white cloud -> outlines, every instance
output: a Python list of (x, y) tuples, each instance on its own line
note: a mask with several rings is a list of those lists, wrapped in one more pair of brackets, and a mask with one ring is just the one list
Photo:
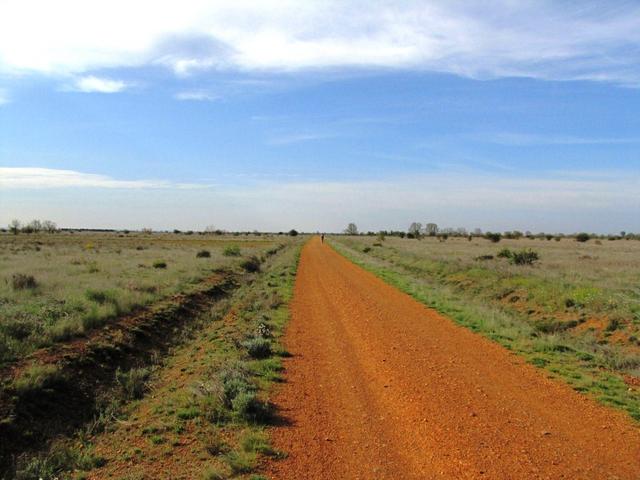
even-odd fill
[(146, 188), (202, 188), (208, 186), (200, 184), (175, 183), (164, 180), (118, 180), (105, 175), (86, 173), (70, 170), (42, 168), (0, 167), (0, 189), (31, 189), (54, 188), (84, 187), (103, 188), (139, 189)]
[(4, 89), (0, 89), (0, 106), (6, 104), (10, 101), (7, 93)]
[(220, 97), (205, 91), (198, 90), (194, 91), (190, 91), (178, 92), (174, 97), (175, 99), (185, 101), (214, 101), (219, 99)]
[(373, 2), (362, 0), (328, 0), (323, 2), (298, 0), (267, 0), (259, 2), (248, 0), (184, 0), (180, 2), (113, 0), (109, 2), (66, 0), (47, 2), (36, 0), (6, 0), (0, 4), (0, 70), (7, 72), (37, 72), (53, 74), (77, 74), (99, 68), (167, 65), (180, 75), (213, 68), (252, 71), (297, 71), (306, 69), (367, 67), (416, 69), (451, 73), (474, 77), (527, 76), (548, 79), (585, 79), (640, 85), (640, 65), (638, 54), (640, 39), (640, 5), (636, 2), (557, 2), (552, 0), (430, 1), (403, 0), (395, 2)]
[(640, 138), (636, 137), (586, 137), (563, 135), (547, 134), (549, 135), (538, 134), (507, 132), (486, 134), (470, 135), (472, 139), (501, 145), (512, 146), (560, 145), (619, 145), (640, 143)]
[(78, 78), (75, 82), (74, 89), (81, 92), (88, 93), (96, 92), (97, 93), (117, 93), (122, 91), (130, 86), (129, 84), (123, 81), (97, 77), (91, 75)]
[(271, 145), (277, 146), (280, 145), (286, 145), (306, 142), (338, 137), (336, 134), (322, 133), (317, 133), (307, 132), (305, 133), (295, 133), (280, 135), (272, 138), (267, 142)]
[[(433, 221), (444, 226), (506, 230), (511, 229), (547, 231), (640, 231), (640, 175), (636, 172), (552, 172), (529, 178), (510, 175), (488, 175), (475, 172), (439, 172), (378, 180), (354, 181), (301, 181), (289, 178), (272, 179), (268, 181), (248, 178), (234, 183), (217, 184), (215, 189), (209, 184), (180, 184), (159, 180), (117, 180), (107, 176), (62, 170), (23, 168), (1, 168), (0, 173), (0, 189), (12, 189), (12, 194), (3, 196), (0, 224), (14, 218), (48, 217), (63, 225), (105, 227), (201, 228), (210, 223), (229, 229), (287, 230), (293, 227), (311, 231), (339, 231), (350, 221), (356, 221), (362, 230), (377, 230), (383, 228), (406, 228), (411, 221)], [(72, 187), (94, 187), (90, 195), (79, 193)], [(112, 189), (128, 189), (126, 194)]]

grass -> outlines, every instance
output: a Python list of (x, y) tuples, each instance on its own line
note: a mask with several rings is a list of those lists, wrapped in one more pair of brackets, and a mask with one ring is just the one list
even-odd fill
[(188, 292), (204, 278), (223, 268), (235, 268), (245, 259), (227, 255), (228, 250), (245, 253), (252, 266), (252, 255), (257, 257), (277, 248), (277, 244), (289, 242), (288, 238), (264, 235), (259, 237), (222, 235), (212, 236), (161, 234), (76, 233), (63, 232), (54, 234), (10, 235), (0, 233), (0, 365), (22, 358), (37, 349), (83, 334), (112, 321), (120, 316), (174, 294)]
[[(92, 478), (111, 478), (125, 464), (130, 478), (143, 478), (156, 472), (157, 459), (171, 457), (176, 462), (183, 461), (184, 474), (189, 478), (265, 478), (258, 475), (261, 456), (280, 457), (284, 456), (270, 446), (264, 427), (274, 420), (274, 412), (268, 399), (271, 386), (280, 379), (282, 371), (282, 357), (286, 355), (279, 342), (289, 314), (287, 301), (291, 298), (300, 246), (287, 246), (267, 255), (261, 265), (261, 272), (235, 291), (231, 298), (216, 303), (195, 322), (197, 326), (179, 347), (153, 369), (153, 376), (149, 377), (136, 369), (119, 373), (121, 385), (144, 385), (141, 398), (131, 401), (136, 395), (124, 395), (126, 401), (98, 433), (85, 434), (83, 448), (100, 453), (107, 461), (102, 469), (92, 473)], [(268, 342), (270, 356), (251, 355), (248, 346), (257, 340)], [(75, 440), (67, 443), (74, 446), (79, 443)], [(120, 386), (123, 392), (131, 389)]]
[[(478, 239), (473, 241), (453, 239), (447, 241), (386, 239), (384, 246), (363, 254), (363, 247), (374, 240), (366, 237), (336, 237), (331, 240), (333, 246), (347, 257), (418, 300), (448, 316), (458, 323), (497, 342), (524, 357), (535, 366), (545, 369), (552, 376), (561, 378), (578, 391), (587, 393), (606, 404), (624, 410), (640, 421), (640, 392), (625, 384), (625, 376), (640, 376), (640, 348), (629, 338), (635, 338), (639, 322), (637, 304), (638, 292), (628, 287), (639, 283), (640, 242), (630, 241), (608, 242), (600, 246), (563, 239), (560, 243), (537, 240), (502, 240), (501, 244), (534, 248), (541, 253), (537, 266), (513, 265), (501, 257), (480, 262), (475, 259), (490, 252), (499, 253), (490, 240)], [(588, 255), (586, 266), (580, 259)]]

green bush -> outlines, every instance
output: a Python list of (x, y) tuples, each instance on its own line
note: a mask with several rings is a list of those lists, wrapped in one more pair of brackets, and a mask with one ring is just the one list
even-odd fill
[(371, 251), (371, 247), (367, 246), (365, 247), (364, 247), (362, 251), (364, 252), (362, 253), (367, 253)]
[(576, 235), (576, 241), (581, 242), (586, 242), (591, 238), (589, 234), (584, 232)]
[(153, 268), (160, 269), (164, 269), (167, 267), (167, 263), (164, 261), (155, 261), (153, 264)]
[(223, 255), (225, 256), (232, 257), (236, 257), (241, 255), (241, 250), (239, 246), (237, 245), (228, 245), (223, 251)]
[(288, 233), (289, 236), (293, 236), (294, 237), (298, 235), (299, 234), (297, 230), (293, 229), (291, 229)]
[(207, 250), (201, 250), (196, 253), (196, 258), (210, 258), (211, 256), (210, 252)]
[(43, 389), (51, 387), (63, 379), (62, 373), (53, 365), (41, 365), (37, 364), (31, 366), (24, 370), (20, 376), (13, 381), (13, 387), (17, 394), (21, 396), (37, 392)]
[(512, 258), (513, 254), (513, 253), (510, 249), (506, 248), (504, 248), (497, 253), (497, 257), (502, 258)]
[(515, 265), (532, 265), (539, 260), (539, 256), (537, 252), (529, 249), (525, 249), (517, 252), (512, 252), (512, 256), (510, 258), (510, 262)]
[(255, 391), (245, 391), (238, 394), (232, 401), (232, 409), (236, 416), (248, 422), (257, 423), (268, 423), (272, 417), (272, 410), (269, 404), (259, 399)]
[(485, 234), (485, 238), (489, 240), (494, 243), (498, 243), (501, 239), (502, 235), (500, 233), (496, 233), (488, 232)]
[(243, 346), (247, 349), (248, 354), (253, 358), (258, 359), (262, 359), (270, 357), (272, 354), (272, 348), (271, 343), (268, 339), (261, 337), (256, 337), (244, 342)]

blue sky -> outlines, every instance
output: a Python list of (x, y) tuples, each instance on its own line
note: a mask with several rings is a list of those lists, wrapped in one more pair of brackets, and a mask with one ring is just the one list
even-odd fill
[(132, 7), (125, 2), (37, 2), (8, 0), (0, 5), (0, 224), (15, 219), (50, 218), (62, 226), (201, 229), (208, 225), (234, 229), (338, 231), (353, 220), (363, 229), (406, 228), (411, 221), (434, 221), (441, 226), (546, 231), (640, 232), (640, 5), (634, 2), (439, 2), (260, 2), (138, 2)]

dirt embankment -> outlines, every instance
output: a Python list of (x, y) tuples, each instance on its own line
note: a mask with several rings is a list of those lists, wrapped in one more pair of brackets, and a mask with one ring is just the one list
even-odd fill
[(286, 362), (287, 382), (279, 391), (275, 399), (282, 415), (289, 421), (273, 430), (275, 447), (288, 451), (288, 459), (268, 464), (270, 475), (278, 479), (434, 479), (638, 479), (640, 475), (640, 429), (623, 414), (599, 405), (529, 365), (505, 349), (453, 323), (356, 266), (314, 238), (303, 250), (291, 311), (292, 317), (285, 343), (293, 357)]
[[(115, 370), (148, 364), (154, 357), (167, 351), (180, 336), (181, 329), (196, 317), (198, 313), (226, 295), (238, 285), (238, 277), (230, 272), (220, 272), (204, 280), (198, 289), (192, 293), (176, 295), (133, 314), (127, 315), (83, 337), (76, 338), (35, 352), (27, 358), (9, 366), (0, 372), (0, 380), (4, 386), (0, 390), (0, 473), (11, 470), (16, 457), (24, 452), (34, 452), (47, 445), (48, 441), (61, 435), (69, 435), (93, 418), (100, 408), (98, 402), (113, 387)], [(35, 366), (55, 366), (57, 372), (47, 384), (32, 391), (16, 392), (12, 387), (13, 381)]]

